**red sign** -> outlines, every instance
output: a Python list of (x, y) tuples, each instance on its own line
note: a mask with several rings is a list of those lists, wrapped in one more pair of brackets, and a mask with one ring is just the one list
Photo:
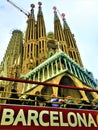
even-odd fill
[(49, 130), (47, 129), (55, 130), (53, 129), (60, 130), (94, 130), (98, 130), (98, 111), (89, 110), (85, 110), (61, 108), (52, 108), (42, 107), (26, 106), (20, 105), (22, 106), (14, 105), (0, 105), (0, 130), (21, 130)]

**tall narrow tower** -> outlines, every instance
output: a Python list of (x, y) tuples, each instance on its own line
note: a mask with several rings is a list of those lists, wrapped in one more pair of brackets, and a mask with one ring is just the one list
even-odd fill
[(62, 26), (60, 22), (60, 20), (57, 14), (56, 7), (53, 7), (54, 11), (54, 37), (59, 43), (61, 47), (61, 50), (67, 54), (68, 54), (67, 50), (67, 46), (65, 38), (64, 33)]
[(37, 44), (36, 49), (37, 47), (36, 54), (36, 66), (43, 62), (46, 58), (47, 57), (47, 53), (45, 52), (47, 52), (46, 37), (46, 29), (43, 15), (42, 10), (42, 6), (41, 8), (42, 3), (40, 2), (38, 2), (38, 6), (39, 4), (38, 8), (37, 21), (37, 29), (36, 33), (37, 37), (37, 42), (38, 40)]
[(23, 61), (22, 72), (23, 74), (34, 68), (36, 65), (35, 56), (35, 52), (34, 54), (36, 47), (36, 33), (35, 22), (34, 9), (35, 5), (33, 4), (31, 4), (31, 12), (28, 18), (27, 23), (26, 35), (25, 36), (24, 46)]
[(73, 34), (72, 34), (70, 29), (67, 23), (65, 18), (65, 14), (63, 13), (62, 13), (63, 27), (65, 38), (67, 45), (67, 51), (69, 56), (76, 62), (81, 66), (83, 66), (79, 51), (77, 46), (76, 41)]
[(19, 77), (21, 72), (22, 64), (23, 47), (23, 33), (19, 30), (15, 30), (12, 32), (12, 36), (8, 45), (5, 55), (3, 59), (4, 75), (8, 77)]

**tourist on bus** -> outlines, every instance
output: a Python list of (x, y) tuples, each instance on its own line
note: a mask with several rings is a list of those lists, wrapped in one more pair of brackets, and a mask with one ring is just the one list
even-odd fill
[(64, 100), (65, 102), (65, 106), (68, 108), (72, 108), (76, 107), (74, 100), (72, 97), (73, 96), (67, 96), (67, 98), (66, 96)]
[(16, 89), (12, 89), (11, 92), (11, 94), (9, 98), (6, 102), (8, 104), (20, 104), (19, 95), (18, 97), (17, 90)]
[(42, 96), (40, 91), (36, 91), (35, 96), (35, 104), (38, 106), (44, 106), (45, 104), (46, 99)]
[(50, 101), (51, 101), (51, 106), (54, 107), (60, 107), (60, 103), (61, 99), (60, 99), (55, 95), (57, 94), (53, 94)]
[(23, 105), (35, 105), (35, 95), (27, 95), (26, 99), (24, 100)]

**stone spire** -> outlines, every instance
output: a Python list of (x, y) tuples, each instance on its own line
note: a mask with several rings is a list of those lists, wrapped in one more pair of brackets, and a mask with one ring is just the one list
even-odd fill
[(35, 23), (34, 10), (35, 5), (33, 4), (31, 4), (31, 12), (28, 19), (27, 23), (27, 27), (26, 32), (25, 39), (26, 43), (28, 40), (35, 39)]
[(57, 10), (56, 7), (53, 7), (54, 11), (54, 37), (61, 45), (61, 50), (67, 54), (67, 50), (66, 47), (67, 47), (65, 39), (64, 32), (62, 26), (60, 22), (60, 20), (57, 14)]
[(39, 4), (38, 8), (37, 21), (37, 38), (44, 37), (46, 37), (46, 31), (44, 19), (42, 11), (42, 6), (41, 8), (42, 3), (40, 2), (38, 2), (38, 6)]
[(38, 12), (37, 17), (36, 32), (36, 40), (37, 40), (36, 44), (37, 42), (36, 47), (36, 53), (35, 51), (36, 57), (36, 66), (43, 62), (46, 58), (47, 56), (47, 52), (46, 37), (46, 29), (45, 25), (44, 18), (42, 10), (42, 3), (40, 2), (38, 2)]
[[(21, 72), (25, 73), (29, 71), (33, 68), (35, 67), (34, 54), (34, 50), (36, 42), (36, 27), (35, 22), (34, 9), (35, 5), (33, 4), (31, 4), (31, 12), (28, 18), (27, 23), (27, 27), (25, 36), (24, 47), (23, 61), (23, 65), (22, 69), (23, 71)], [(34, 62), (31, 62), (32, 61)]]
[(17, 74), (17, 77), (19, 77), (21, 72), (22, 63), (23, 51), (23, 33), (19, 30), (15, 30), (12, 32), (12, 36), (9, 42), (5, 55), (3, 60), (4, 74), (6, 77), (16, 77)]
[(81, 66), (83, 66), (79, 51), (77, 46), (76, 41), (74, 37), (74, 34), (72, 34), (70, 29), (65, 18), (65, 14), (63, 13), (62, 13), (63, 27), (65, 38), (67, 45), (68, 55), (76, 62)]

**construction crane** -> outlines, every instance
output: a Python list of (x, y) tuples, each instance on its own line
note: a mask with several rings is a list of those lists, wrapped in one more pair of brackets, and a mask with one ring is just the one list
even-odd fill
[(9, 0), (6, 1), (8, 2), (12, 5), (19, 10), (20, 10), (20, 12), (24, 13), (28, 18), (30, 14), (29, 12), (26, 12), (15, 4), (11, 1)]

